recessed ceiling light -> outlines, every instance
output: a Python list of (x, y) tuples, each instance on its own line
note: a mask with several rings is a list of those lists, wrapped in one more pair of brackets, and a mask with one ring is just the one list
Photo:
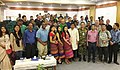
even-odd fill
[(42, 5), (43, 5), (43, 3), (39, 4)]
[(20, 3), (15, 3), (18, 5)]
[(62, 6), (62, 4), (59, 5)]
[(31, 8), (31, 6), (27, 6), (27, 8)]
[(18, 3), (21, 4), (22, 4), (22, 2)]
[(30, 3), (27, 4), (30, 5)]

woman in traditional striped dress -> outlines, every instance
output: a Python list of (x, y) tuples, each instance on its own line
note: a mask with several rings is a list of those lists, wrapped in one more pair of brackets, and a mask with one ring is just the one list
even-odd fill
[(56, 34), (58, 42), (58, 51), (59, 57), (58, 61), (61, 65), (62, 63), (62, 59), (65, 57), (64, 52), (63, 45), (62, 40), (63, 42), (62, 38), (62, 34), (61, 27), (59, 25), (57, 28), (57, 33)]
[(73, 57), (74, 55), (73, 56), (72, 46), (70, 40), (70, 35), (68, 31), (68, 27), (66, 25), (65, 27), (64, 25), (62, 34), (64, 47), (65, 55), (65, 60), (66, 64), (70, 64), (70, 63), (69, 59)]
[(50, 28), (49, 36), (50, 44), (50, 52), (58, 61), (58, 45), (57, 47), (58, 43), (55, 30), (56, 30), (55, 26), (53, 24)]

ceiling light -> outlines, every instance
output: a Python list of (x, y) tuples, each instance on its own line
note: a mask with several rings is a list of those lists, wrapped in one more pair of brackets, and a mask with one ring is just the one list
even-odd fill
[(39, 4), (42, 5), (43, 5), (43, 3)]
[(22, 2), (18, 3), (21, 4), (22, 4)]
[(27, 4), (30, 5), (30, 3)]
[(50, 6), (52, 7), (47, 7), (50, 8), (52, 9), (54, 7)]
[(70, 9), (71, 9), (71, 7), (67, 8)]
[(31, 8), (31, 6), (27, 6), (27, 8)]
[(59, 5), (62, 6), (62, 4)]
[(18, 5), (20, 3), (15, 3)]

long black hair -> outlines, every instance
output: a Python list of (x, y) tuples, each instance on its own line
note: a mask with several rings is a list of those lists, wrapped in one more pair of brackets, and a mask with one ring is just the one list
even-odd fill
[(62, 31), (60, 31), (58, 30), (60, 26), (57, 26), (57, 31), (59, 35), (60, 39), (63, 39), (61, 37)]
[[(16, 40), (16, 43), (18, 47), (20, 47), (20, 43), (19, 42), (22, 39), (22, 33), (21, 33), (21, 30), (19, 30), (19, 32), (18, 32), (18, 36), (17, 35), (15, 29), (16, 26), (19, 26), (20, 29), (20, 26), (19, 25), (16, 25), (14, 26), (14, 31), (13, 34)], [(18, 37), (19, 36), (19, 37)]]
[[(48, 35), (48, 41), (50, 41), (50, 36), (49, 35), (52, 30), (51, 29), (56, 26), (53, 25), (51, 26), (50, 27)], [(56, 34), (56, 31), (53, 32)]]
[(2, 31), (1, 30), (3, 26), (6, 30), (6, 32), (5, 33), (9, 35), (9, 33), (5, 25), (2, 25), (0, 28), (0, 37), (4, 36), (2, 35)]
[[(65, 33), (65, 37), (66, 39), (66, 34), (64, 28), (68, 26), (64, 26), (63, 29), (64, 35)], [(70, 38), (70, 34), (67, 29), (67, 32)]]

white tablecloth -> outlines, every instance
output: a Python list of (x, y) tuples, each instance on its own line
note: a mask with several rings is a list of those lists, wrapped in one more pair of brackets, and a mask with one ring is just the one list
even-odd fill
[(43, 67), (47, 67), (56, 66), (57, 62), (56, 64), (56, 60), (53, 56), (51, 57), (47, 57), (50, 59), (48, 60), (39, 59), (38, 61), (31, 61), (31, 59), (21, 60), (16, 60), (16, 62), (14, 66), (14, 70), (21, 70), (32, 69), (36, 69), (39, 64), (42, 64)]

